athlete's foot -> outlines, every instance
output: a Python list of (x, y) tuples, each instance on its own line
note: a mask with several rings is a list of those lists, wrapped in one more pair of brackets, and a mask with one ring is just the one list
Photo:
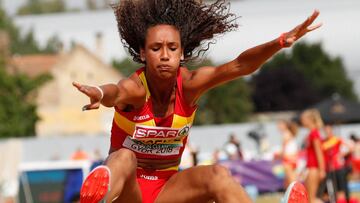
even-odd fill
[(92, 170), (83, 183), (82, 186), (80, 193), (80, 203), (97, 203), (105, 199), (106, 194), (107, 194), (110, 189), (110, 171), (108, 167), (106, 166), (99, 166)]
[(281, 203), (309, 203), (308, 195), (306, 189), (303, 184), (300, 183), (295, 181), (296, 182), (292, 182), (287, 189)]

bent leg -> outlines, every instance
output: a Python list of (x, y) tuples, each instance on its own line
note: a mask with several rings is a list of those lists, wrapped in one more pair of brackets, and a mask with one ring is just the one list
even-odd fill
[(210, 166), (200, 166), (187, 169), (172, 176), (165, 185), (156, 200), (155, 203), (166, 203), (170, 202), (175, 203), (187, 203), (191, 202), (206, 203), (212, 200), (218, 203), (249, 203), (251, 201), (241, 186), (231, 176), (231, 175), (227, 169), (218, 165), (214, 165)]
[(116, 202), (129, 202), (140, 203), (142, 202), (141, 197), (141, 192), (138, 184), (136, 178), (136, 174), (137, 162), (135, 154), (131, 151), (127, 149), (119, 149), (118, 151), (111, 153), (105, 161), (105, 165), (108, 166), (111, 172), (111, 176), (110, 191), (108, 195), (107, 202), (112, 202), (112, 200), (116, 198)]

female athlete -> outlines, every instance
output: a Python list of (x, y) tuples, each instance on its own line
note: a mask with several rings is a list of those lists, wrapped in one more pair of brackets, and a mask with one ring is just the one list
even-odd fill
[(84, 182), (81, 191), (81, 202), (88, 203), (103, 200), (107, 202), (140, 203), (161, 203), (210, 202), (227, 203), (250, 202), (242, 187), (232, 179), (230, 173), (223, 167), (218, 165), (193, 167), (179, 172), (178, 167), (197, 108), (197, 102), (202, 95), (213, 88), (256, 71), (264, 62), (284, 47), (289, 47), (308, 32), (317, 29), (320, 25), (310, 26), (320, 13), (316, 11), (304, 22), (290, 31), (271, 41), (249, 49), (242, 53), (235, 59), (217, 67), (201, 67), (190, 72), (182, 63), (197, 57), (208, 49), (209, 41), (217, 35), (236, 29), (236, 16), (228, 11), (228, 5), (222, 0), (218, 0), (211, 4), (204, 4), (194, 0), (122, 0), (119, 4), (113, 5), (122, 41), (135, 61), (145, 65), (128, 78), (121, 80), (116, 84), (107, 84), (94, 87), (73, 82), (75, 87), (90, 98), (90, 104), (84, 106), (84, 110), (98, 109), (100, 105), (115, 108), (109, 154), (104, 164), (91, 172)]

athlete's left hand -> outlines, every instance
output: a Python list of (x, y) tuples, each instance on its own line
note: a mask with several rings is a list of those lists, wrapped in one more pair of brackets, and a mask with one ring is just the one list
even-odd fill
[(290, 31), (286, 33), (284, 33), (284, 47), (289, 47), (296, 41), (307, 33), (317, 29), (318, 28), (323, 24), (321, 23), (319, 23), (315, 25), (312, 25), (312, 24), (317, 17), (319, 16), (320, 12), (317, 10), (315, 10), (312, 15), (307, 18), (303, 23), (297, 26), (293, 29)]

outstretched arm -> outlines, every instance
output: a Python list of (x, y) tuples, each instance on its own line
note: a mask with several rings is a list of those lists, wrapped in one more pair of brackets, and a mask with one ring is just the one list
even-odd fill
[(131, 79), (123, 79), (117, 84), (107, 84), (99, 86), (95, 86), (85, 85), (75, 82), (72, 83), (78, 90), (90, 98), (90, 103), (84, 106), (82, 110), (87, 110), (98, 109), (100, 106), (100, 104), (107, 107), (112, 107), (116, 106), (120, 109), (124, 108), (128, 105), (139, 106), (143, 102), (145, 93), (143, 89), (136, 82)]
[(316, 9), (311, 16), (306, 19), (303, 23), (297, 26), (293, 29), (287, 33), (283, 33), (280, 37), (276, 39), (266, 43), (252, 48), (247, 50), (238, 56), (235, 60), (233, 65), (238, 69), (238, 74), (242, 75), (246, 75), (251, 73), (255, 71), (268, 59), (281, 49), (286, 47), (290, 47), (295, 41), (299, 39), (307, 33), (319, 28), (322, 24), (319, 24), (312, 26), (311, 25), (318, 16), (320, 14)]
[(307, 18), (304, 22), (297, 26), (289, 32), (284, 33), (278, 38), (266, 43), (254, 47), (247, 50), (242, 53), (234, 60), (218, 67), (202, 67), (189, 73), (189, 80), (183, 86), (189, 90), (189, 97), (194, 99), (190, 103), (195, 102), (198, 98), (208, 90), (223, 83), (254, 72), (267, 60), (281, 49), (286, 47), (290, 47), (293, 43), (299, 39), (307, 33), (319, 28), (322, 24), (319, 24), (312, 26), (312, 24), (319, 14), (319, 11), (315, 10), (311, 16)]
[(100, 86), (96, 86), (84, 85), (76, 82), (72, 82), (73, 86), (75, 87), (81, 92), (87, 96), (88, 96), (90, 100), (90, 104), (85, 105), (82, 110), (86, 110), (97, 109), (101, 106), (99, 105), (102, 104), (105, 106), (110, 107), (115, 106), (116, 101), (119, 96), (119, 89), (117, 85), (115, 84), (108, 84)]

